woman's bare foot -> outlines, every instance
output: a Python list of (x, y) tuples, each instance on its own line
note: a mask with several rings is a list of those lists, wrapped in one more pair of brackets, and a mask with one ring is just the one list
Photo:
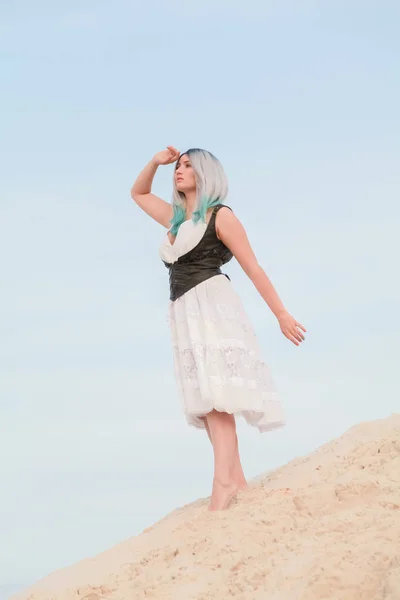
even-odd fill
[(236, 483), (232, 482), (228, 484), (222, 484), (214, 481), (212, 494), (210, 504), (208, 509), (212, 511), (219, 510), (224, 510), (228, 508), (230, 503), (235, 497), (238, 491), (238, 487)]

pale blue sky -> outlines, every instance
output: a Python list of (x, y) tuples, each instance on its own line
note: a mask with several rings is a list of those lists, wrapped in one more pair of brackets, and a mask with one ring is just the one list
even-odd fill
[[(134, 535), (170, 511), (211, 492), (212, 454), (206, 435), (186, 426), (175, 387), (167, 321), (168, 273), (157, 254), (164, 229), (133, 204), (128, 193), (136, 175), (154, 153), (170, 143), (183, 150), (193, 146), (209, 148), (223, 163), (231, 185), (228, 203), (243, 222), (255, 252), (289, 311), (308, 328), (306, 340), (298, 349), (283, 336), (272, 313), (234, 260), (225, 269), (243, 299), (282, 397), (288, 422), (287, 428), (264, 435), (238, 421), (244, 468), (250, 478), (310, 451), (362, 420), (381, 418), (399, 410), (398, 355), (400, 285), (398, 279), (400, 107), (400, 7), (396, 1), (225, 1), (133, 3), (127, 0), (52, 3), (51, 1), (2, 3), (0, 13), (2, 91), (1, 98), (1, 250), (3, 258), (1, 308), (1, 496), (0, 599), (52, 571), (98, 553)], [(164, 167), (156, 177), (154, 191), (170, 200), (172, 167)]]

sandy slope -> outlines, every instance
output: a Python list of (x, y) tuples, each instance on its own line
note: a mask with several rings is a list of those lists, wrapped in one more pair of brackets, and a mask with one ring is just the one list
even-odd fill
[(13, 600), (64, 600), (68, 599), (95, 600), (102, 598), (124, 600), (155, 598), (165, 600), (199, 600), (236, 598), (246, 600), (400, 600), (400, 413), (382, 420), (362, 423), (306, 457), (300, 458), (256, 481), (251, 491), (244, 493), (228, 511), (215, 513), (207, 511), (207, 498), (177, 510), (138, 536), (130, 539), (93, 558), (53, 573), (22, 593), (12, 596)]

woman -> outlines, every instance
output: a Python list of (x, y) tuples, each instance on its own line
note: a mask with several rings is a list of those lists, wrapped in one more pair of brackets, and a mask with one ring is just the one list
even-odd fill
[[(240, 415), (262, 432), (285, 425), (282, 408), (268, 367), (264, 361), (252, 326), (245, 312), (240, 299), (229, 279), (219, 268), (234, 256), (277, 318), (282, 333), (297, 346), (304, 340), (305, 328), (290, 315), (283, 305), (269, 279), (254, 255), (243, 226), (230, 207), (223, 204), (228, 190), (226, 176), (219, 161), (208, 151), (193, 148), (180, 155), (174, 147), (168, 146), (166, 150), (157, 153), (139, 175), (131, 190), (131, 196), (144, 211), (168, 230), (161, 243), (159, 254), (169, 271), (170, 293), (168, 316), (171, 332), (175, 375), (186, 418), (189, 424), (206, 430), (213, 447), (214, 457), (214, 474), (210, 510), (224, 510), (239, 491), (248, 487), (241, 465), (236, 432), (235, 415)], [(159, 166), (175, 163), (172, 205), (151, 193), (152, 181)]]

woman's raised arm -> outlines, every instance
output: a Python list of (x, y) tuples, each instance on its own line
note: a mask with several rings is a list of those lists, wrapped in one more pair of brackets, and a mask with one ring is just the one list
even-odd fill
[(169, 145), (166, 150), (156, 153), (149, 163), (143, 169), (138, 176), (131, 189), (131, 197), (145, 212), (159, 223), (167, 228), (169, 228), (173, 213), (172, 205), (151, 192), (152, 185), (155, 174), (159, 166), (174, 163), (179, 157), (179, 151)]

